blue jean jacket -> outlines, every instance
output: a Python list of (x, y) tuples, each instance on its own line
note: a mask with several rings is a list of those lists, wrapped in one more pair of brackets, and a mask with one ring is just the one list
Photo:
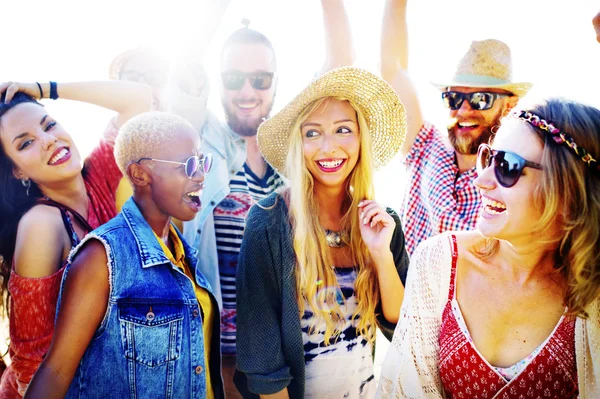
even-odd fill
[(184, 236), (191, 246), (201, 252), (202, 255), (199, 260), (198, 269), (206, 278), (210, 284), (219, 304), (219, 308), (222, 309), (222, 303), (221, 288), (219, 276), (218, 258), (213, 213), (215, 208), (230, 192), (229, 182), (242, 167), (246, 160), (246, 142), (217, 119), (214, 115), (209, 113), (205, 124), (202, 130), (202, 143), (201, 148), (203, 153), (210, 153), (214, 156), (212, 169), (205, 181), (205, 187), (202, 194), (202, 209), (193, 220), (184, 223)]
[[(206, 367), (210, 367), (215, 398), (224, 398), (220, 367), (220, 326), (218, 312), (214, 312), (210, 365), (205, 365), (203, 325), (203, 314), (199, 306), (192, 283), (186, 275), (168, 260), (151, 229), (141, 214), (134, 201), (131, 197), (124, 205), (120, 214), (88, 235), (69, 257), (69, 262), (63, 278), (63, 284), (68, 275), (71, 260), (88, 240), (95, 239), (100, 241), (106, 249), (108, 260), (110, 291), (106, 314), (84, 354), (65, 398), (206, 398)], [(196, 253), (182, 238), (187, 264), (191, 267), (198, 285), (210, 292), (210, 285), (196, 267), (197, 262)], [(215, 298), (211, 294), (211, 300), (215, 309), (217, 305)]]

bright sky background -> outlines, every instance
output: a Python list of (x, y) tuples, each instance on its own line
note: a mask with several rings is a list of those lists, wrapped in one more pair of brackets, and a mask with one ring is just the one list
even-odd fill
[[(410, 71), (420, 95), (426, 118), (443, 128), (447, 111), (442, 107), (438, 92), (429, 84), (430, 80), (448, 76), (472, 40), (495, 38), (505, 41), (512, 48), (515, 79), (535, 82), (531, 95), (562, 95), (600, 106), (600, 43), (596, 42), (591, 20), (600, 7), (595, 0), (502, 0), (413, 0), (409, 5)], [(218, 0), (186, 0), (156, 1), (127, 0), (79, 1), (14, 1), (3, 1), (2, 39), (3, 59), (0, 65), (0, 79), (23, 81), (68, 81), (106, 79), (110, 62), (118, 53), (139, 45), (154, 45), (172, 55), (196, 50), (213, 17)], [(212, 81), (210, 106), (217, 115), (221, 113), (217, 79), (220, 47), (224, 39), (238, 27), (243, 16), (251, 20), (251, 27), (261, 31), (271, 38), (276, 49), (279, 66), (279, 84), (274, 111), (284, 105), (308, 83), (322, 64), (324, 55), (320, 2), (316, 0), (232, 0), (222, 23), (206, 52), (205, 64)], [(377, 70), (381, 15), (384, 0), (346, 0), (358, 59), (357, 65)], [(46, 101), (48, 109), (68, 128), (84, 154), (94, 146), (111, 113), (95, 107), (62, 101)], [(395, 160), (377, 176), (378, 199), (395, 208), (399, 209), (403, 178), (399, 160)]]

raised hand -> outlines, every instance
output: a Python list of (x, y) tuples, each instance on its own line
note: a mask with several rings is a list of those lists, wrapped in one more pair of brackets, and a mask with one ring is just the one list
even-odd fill
[(364, 242), (374, 258), (388, 254), (390, 251), (390, 245), (396, 224), (393, 218), (386, 211), (385, 207), (372, 200), (365, 200), (359, 203), (358, 209), (360, 221), (360, 231)]

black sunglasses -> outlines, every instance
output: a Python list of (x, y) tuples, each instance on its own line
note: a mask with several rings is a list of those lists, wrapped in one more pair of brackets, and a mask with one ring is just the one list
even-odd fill
[(140, 158), (137, 162), (145, 160), (149, 160), (166, 163), (177, 164), (185, 166), (185, 175), (191, 180), (200, 169), (205, 177), (210, 172), (212, 165), (212, 154), (204, 154), (201, 158), (196, 156), (192, 156), (185, 161), (187, 162), (180, 162), (164, 160), (152, 158)]
[(510, 94), (485, 92), (464, 93), (453, 91), (442, 92), (442, 98), (445, 106), (452, 110), (458, 110), (466, 98), (473, 110), (486, 110), (492, 108), (496, 99), (511, 96)]
[(511, 187), (516, 184), (522, 173), (523, 167), (530, 167), (535, 169), (542, 170), (543, 166), (537, 163), (531, 162), (524, 159), (515, 153), (503, 151), (499, 151), (492, 149), (488, 144), (481, 144), (478, 149), (477, 162), (477, 168), (478, 174), (482, 174), (483, 170), (491, 166), (493, 162), (495, 176), (499, 184), (504, 187)]
[(257, 90), (268, 90), (272, 85), (275, 73), (271, 72), (259, 72), (245, 73), (238, 71), (228, 71), (221, 74), (222, 83), (225, 89), (230, 90), (240, 90), (243, 86), (246, 79), (249, 79), (251, 86)]

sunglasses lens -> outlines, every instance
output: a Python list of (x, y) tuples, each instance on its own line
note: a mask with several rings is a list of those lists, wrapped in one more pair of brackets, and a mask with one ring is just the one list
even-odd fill
[(444, 92), (443, 94), (442, 92), (442, 97), (445, 107), (446, 107), (452, 110), (456, 110), (459, 109), (463, 101), (463, 97), (462, 93), (454, 92)]
[(185, 171), (188, 178), (193, 178), (199, 166), (199, 161), (198, 157), (194, 156), (188, 158), (185, 165)]
[(213, 159), (211, 154), (205, 154), (203, 158), (203, 171), (204, 175), (208, 175), (212, 167), (212, 161)]
[(222, 82), (225, 89), (230, 90), (240, 90), (243, 86), (245, 81), (245, 77), (243, 74), (235, 73), (222, 73)]
[(494, 158), (495, 173), (499, 183), (505, 187), (511, 187), (516, 184), (520, 176), (524, 166), (524, 164), (522, 160), (513, 154), (499, 151)]
[(273, 75), (268, 73), (259, 73), (261, 74), (256, 74), (251, 76), (250, 79), (251, 84), (254, 89), (259, 90), (266, 90), (270, 88), (272, 84), (273, 79)]
[(494, 96), (492, 93), (480, 92), (476, 92), (469, 95), (469, 102), (473, 110), (485, 110), (489, 109), (493, 106), (494, 100)]

